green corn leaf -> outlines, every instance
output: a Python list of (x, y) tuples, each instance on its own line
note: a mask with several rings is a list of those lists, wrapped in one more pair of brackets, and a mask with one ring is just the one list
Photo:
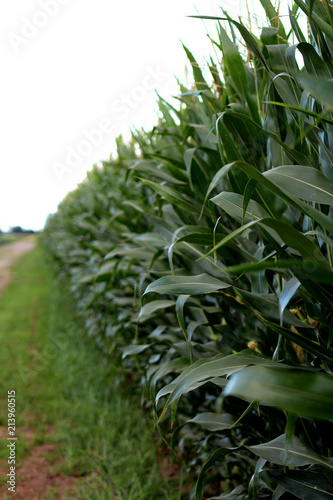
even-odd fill
[(301, 284), (298, 279), (294, 277), (289, 280), (284, 287), (279, 297), (279, 307), (280, 323), (281, 327), (283, 323), (283, 315), (284, 311), (292, 297), (294, 296), (300, 285)]
[(239, 228), (229, 235), (221, 240), (214, 248), (207, 253), (205, 257), (209, 255), (225, 244), (234, 239), (248, 229), (258, 225), (266, 226), (277, 232), (282, 241), (288, 246), (298, 251), (304, 260), (303, 267), (307, 274), (311, 276), (312, 278), (324, 283), (333, 283), (333, 275), (332, 271), (324, 257), (313, 241), (305, 236), (299, 231), (288, 224), (274, 219), (266, 218), (252, 221)]
[[(152, 250), (146, 250), (138, 248), (118, 248), (108, 253), (105, 257), (106, 260), (112, 259), (117, 256), (121, 256), (133, 259), (144, 260), (150, 260), (153, 255)], [(105, 274), (110, 271), (115, 265), (113, 261), (112, 262), (103, 264), (100, 269), (98, 275)]]
[(164, 198), (170, 203), (179, 208), (185, 211), (190, 213), (197, 212), (200, 207), (197, 202), (186, 198), (186, 197), (174, 189), (160, 184), (155, 183), (155, 182), (142, 179), (145, 184)]
[(210, 184), (206, 193), (204, 206), (211, 192), (219, 183), (225, 177), (232, 166), (232, 162), (231, 164), (226, 165), (219, 169), (217, 173), (215, 175), (210, 183)]
[(330, 80), (326, 80), (312, 76), (308, 75), (297, 75), (296, 78), (305, 89), (308, 92), (313, 96), (320, 102), (328, 106), (331, 111), (333, 110), (333, 82)]
[(333, 496), (333, 485), (326, 479), (324, 475), (318, 472), (310, 471), (294, 471), (290, 470), (285, 474), (277, 476), (274, 479), (284, 490), (299, 498), (306, 500), (330, 500)]
[(147, 348), (151, 346), (148, 345), (131, 345), (124, 349), (122, 356), (123, 359), (127, 357), (127, 356), (139, 354), (140, 353), (147, 349)]
[[(203, 482), (204, 474), (218, 461), (219, 461), (229, 454), (238, 450), (236, 446), (235, 448), (220, 448), (215, 451), (204, 465), (201, 470), (196, 484), (195, 495), (195, 500), (203, 500), (203, 495), (204, 487)], [(233, 498), (232, 496), (228, 499)]]
[(220, 36), (224, 58), (224, 62), (231, 77), (232, 81), (236, 88), (238, 92), (241, 96), (246, 97), (248, 93), (246, 73), (245, 70), (244, 63), (236, 45), (231, 41), (227, 34), (225, 30), (220, 25)]
[(223, 192), (214, 197), (210, 200), (221, 208), (240, 223), (242, 223), (243, 219), (245, 224), (254, 220), (259, 220), (269, 216), (268, 212), (263, 208), (260, 204), (253, 200), (249, 200), (246, 207), (245, 213), (243, 213), (244, 205), (244, 197), (240, 194), (227, 191), (223, 191)]
[(318, 54), (315, 49), (311, 44), (307, 43), (301, 43), (297, 45), (297, 48), (301, 53), (303, 57), (305, 66), (309, 74), (309, 76), (313, 76), (322, 77), (325, 79), (330, 79), (330, 72), (328, 66)]
[[(199, 383), (204, 383), (217, 377), (221, 377), (239, 370), (251, 364), (256, 364), (268, 366), (276, 366), (277, 364), (269, 359), (250, 353), (247, 350), (240, 353), (226, 356), (218, 354), (210, 359), (202, 359), (197, 361), (190, 366), (175, 380), (160, 390), (156, 398), (156, 402), (162, 397), (170, 393), (170, 395), (165, 405), (165, 410), (174, 400), (179, 398), (182, 394), (191, 390)], [(280, 370), (288, 369), (287, 365), (278, 364)]]
[[(311, 160), (303, 154), (299, 152), (293, 148), (288, 146), (277, 134), (265, 129), (245, 114), (238, 113), (233, 110), (226, 110), (223, 114), (224, 116), (228, 116), (229, 119), (233, 119), (235, 123), (235, 127), (237, 127), (237, 122), (247, 122), (259, 129), (267, 138), (271, 138), (281, 146), (290, 159), (292, 159), (297, 164), (303, 165), (307, 165), (311, 166)], [(296, 102), (294, 106), (298, 107), (297, 106), (298, 102)]]
[(155, 388), (157, 381), (171, 373), (175, 373), (182, 372), (186, 368), (187, 368), (189, 364), (189, 360), (183, 357), (181, 358), (177, 358), (165, 363), (157, 369), (151, 379), (150, 385), (152, 389), (156, 389)]
[(275, 406), (286, 411), (302, 416), (312, 418), (333, 420), (333, 378), (326, 374), (306, 372), (302, 370), (291, 369), (281, 370), (274, 367), (256, 366), (250, 366), (238, 372), (232, 376), (225, 389), (224, 394), (237, 396), (250, 402), (254, 400), (258, 401), (266, 405)]
[[(278, 297), (273, 293), (259, 294), (238, 289), (238, 292), (244, 302), (246, 302), (252, 307), (256, 310), (260, 312), (266, 319), (272, 320), (278, 322), (280, 321), (280, 312), (279, 307), (280, 301)], [(288, 310), (284, 310), (283, 320), (286, 325), (291, 325), (300, 328), (306, 328), (313, 329), (310, 325), (302, 322), (298, 317), (293, 314)]]
[(158, 168), (154, 162), (146, 160), (142, 160), (137, 162), (130, 168), (134, 171), (140, 172), (146, 174), (147, 174), (148, 178), (155, 177), (162, 180), (178, 184), (184, 184), (184, 181), (181, 181), (173, 177), (168, 173), (160, 168)]
[(295, 435), (295, 430), (296, 424), (298, 417), (297, 415), (291, 412), (288, 412), (286, 426), (285, 430), (286, 440), (286, 449), (285, 451), (286, 457), (288, 452), (289, 446), (292, 442), (293, 439)]
[(264, 9), (265, 9), (266, 15), (270, 21), (271, 25), (271, 26), (275, 27), (278, 31), (280, 39), (280, 43), (284, 44), (287, 40), (287, 36), (281, 19), (278, 13), (270, 0), (260, 0), (260, 2)]
[(258, 500), (259, 486), (260, 488), (259, 477), (260, 473), (265, 465), (266, 465), (266, 460), (261, 458), (257, 461), (254, 473), (250, 479), (248, 491), (251, 498), (255, 499), (253, 500)]
[(243, 198), (242, 219), (242, 225), (244, 224), (246, 211), (252, 196), (254, 193), (256, 189), (257, 185), (257, 181), (256, 181), (252, 179), (247, 183), (245, 190)]
[(295, 197), (290, 196), (269, 180), (266, 176), (262, 174), (252, 166), (244, 162), (237, 162), (239, 161), (233, 163), (233, 168), (237, 169), (238, 168), (245, 172), (252, 178), (258, 181), (258, 183), (263, 185), (287, 203), (293, 206), (297, 209), (311, 217), (317, 222), (325, 227), (329, 231), (333, 233), (333, 223), (330, 217), (313, 208), (300, 200), (293, 198)]
[(145, 294), (147, 293), (156, 292), (162, 294), (198, 295), (200, 294), (213, 292), (230, 287), (231, 285), (208, 275), (204, 273), (197, 276), (165, 276), (150, 284), (146, 289)]
[(199, 89), (197, 90), (204, 89), (208, 91), (211, 92), (210, 88), (206, 82), (202, 72), (199, 66), (192, 53), (187, 48), (183, 43), (183, 47), (190, 62), (191, 63), (196, 86)]
[(246, 448), (255, 454), (273, 463), (280, 465), (286, 465), (290, 467), (299, 467), (311, 464), (316, 464), (331, 470), (333, 469), (333, 458), (329, 458), (323, 457), (318, 454), (296, 437), (292, 440), (286, 458), (285, 453), (286, 438), (284, 434), (277, 438), (264, 444), (253, 446), (247, 446)]
[(140, 312), (139, 317), (142, 321), (146, 315), (146, 317), (154, 313), (159, 310), (167, 308), (173, 306), (176, 302), (172, 300), (156, 300), (146, 304), (142, 307)]
[[(306, 42), (306, 39), (300, 27), (298, 22), (296, 13), (294, 8), (292, 11), (288, 5), (289, 18), (290, 22), (290, 23), (295, 34), (299, 42)], [(298, 10), (298, 6), (295, 4), (297, 8)]]
[(302, 0), (295, 0), (295, 2), (308, 16), (312, 16), (313, 21), (317, 24), (320, 30), (324, 32), (327, 36), (329, 38), (333, 41), (333, 32), (332, 27), (319, 16), (319, 15), (312, 11), (310, 6)]
[(332, 278), (329, 273), (327, 276), (327, 263), (318, 263), (312, 260), (307, 260), (304, 267), (304, 262), (300, 259), (286, 259), (272, 260), (269, 258), (259, 261), (253, 261), (242, 264), (230, 266), (224, 269), (225, 272), (232, 274), (257, 273), (269, 269), (274, 269), (285, 273), (289, 270), (295, 273), (299, 270), (300, 271), (307, 269), (307, 264), (311, 269), (311, 273), (315, 267), (316, 269), (315, 280), (321, 283), (332, 284)]
[(189, 420), (188, 419), (188, 423), (194, 423), (198, 424), (203, 428), (208, 430), (214, 432), (221, 430), (228, 429), (234, 425), (236, 418), (231, 415), (227, 414), (219, 414), (208, 412), (206, 413), (202, 413)]
[(276, 185), (288, 195), (303, 199), (307, 201), (325, 204), (333, 204), (333, 183), (319, 171), (311, 167), (291, 165), (293, 166), (282, 166), (274, 168), (264, 173), (264, 176)]
[(187, 177), (184, 171), (183, 172), (184, 166), (184, 164), (179, 160), (171, 156), (168, 156), (156, 153), (150, 153), (150, 156), (160, 159), (168, 163), (169, 163), (178, 169), (178, 175), (182, 177), (183, 178), (179, 179), (185, 182), (187, 181)]
[(178, 321), (179, 324), (184, 335), (186, 341), (188, 340), (187, 337), (185, 320), (184, 315), (184, 306), (190, 295), (180, 295), (177, 300), (176, 303), (176, 313)]
[(235, 488), (232, 492), (228, 493), (223, 493), (218, 496), (210, 497), (209, 500), (244, 500), (244, 496), (246, 492), (244, 487), (241, 485)]
[(266, 60), (262, 52), (260, 45), (254, 35), (248, 31), (244, 25), (234, 20), (229, 17), (207, 16), (197, 16), (193, 15), (188, 17), (203, 19), (222, 21), (227, 21), (235, 25), (243, 37), (246, 44), (248, 48), (258, 59), (263, 65), (268, 72), (270, 72), (270, 70)]
[[(326, 362), (331, 363), (332, 361), (332, 353), (327, 353), (326, 349), (321, 347), (319, 343), (312, 340), (308, 336), (303, 336), (293, 332), (288, 328), (282, 327), (271, 321), (266, 318), (267, 313), (265, 311), (258, 314), (257, 312), (257, 316), (260, 321), (273, 331), (285, 338), (293, 342), (301, 347), (310, 353)], [(257, 307), (253, 306), (253, 310), (255, 311)], [(304, 324), (303, 325), (308, 327), (308, 325)]]
[(329, 123), (333, 123), (333, 120), (330, 118), (325, 116), (325, 114), (320, 114), (310, 110), (301, 107), (274, 101), (263, 101), (267, 104), (270, 104), (297, 111), (316, 118), (321, 121), (323, 121)]
[(274, 491), (273, 493), (272, 500), (278, 500), (286, 493), (285, 489), (278, 485)]

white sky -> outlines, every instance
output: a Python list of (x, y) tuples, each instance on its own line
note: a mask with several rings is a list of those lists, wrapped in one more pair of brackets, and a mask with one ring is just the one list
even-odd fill
[[(195, 7), (204, 15), (220, 15), (220, 4), (236, 17), (240, 7), (239, 0), (170, 0), (166, 1), (150, 0), (133, 1), (127, 0), (15, 0), (15, 2), (2, 2), (0, 8), (2, 78), (0, 84), (1, 127), (0, 176), (0, 228), (7, 231), (10, 226), (20, 225), (25, 228), (42, 229), (47, 214), (56, 211), (57, 205), (69, 190), (74, 189), (94, 163), (107, 158), (115, 148), (114, 138), (120, 133), (126, 134), (130, 126), (149, 128), (157, 123), (155, 88), (167, 99), (178, 92), (174, 75), (184, 81), (185, 55), (180, 42), (180, 38), (201, 62), (212, 53), (211, 45), (205, 34), (202, 21), (185, 17), (196, 13)], [(215, 21), (205, 21), (211, 29), (215, 35)]]

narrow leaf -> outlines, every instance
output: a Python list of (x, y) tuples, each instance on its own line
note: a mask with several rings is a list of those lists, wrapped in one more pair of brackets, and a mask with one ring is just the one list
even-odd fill
[(283, 321), (283, 313), (291, 298), (293, 297), (301, 283), (300, 283), (298, 279), (294, 277), (287, 282), (282, 291), (279, 298), (279, 305), (280, 323), (282, 327)]

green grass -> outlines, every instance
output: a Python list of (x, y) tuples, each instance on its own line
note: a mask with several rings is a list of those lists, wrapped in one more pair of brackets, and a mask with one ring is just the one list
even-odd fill
[[(8, 390), (15, 389), (17, 409), (17, 459), (21, 462), (31, 446), (20, 437), (20, 426), (34, 427), (36, 435), (34, 444), (52, 441), (60, 443), (59, 451), (66, 459), (61, 466), (63, 473), (80, 477), (76, 499), (173, 499), (180, 498), (176, 491), (172, 493), (169, 488), (178, 486), (167, 484), (158, 469), (151, 418), (140, 410), (138, 401), (124, 385), (111, 362), (106, 363), (104, 355), (83, 339), (82, 330), (72, 315), (71, 306), (66, 297), (53, 283), (51, 274), (43, 259), (42, 250), (38, 248), (22, 257), (15, 267), (15, 279), (3, 294), (0, 302), (1, 362), (0, 392), (2, 400), (1, 425), (6, 425), (5, 401)], [(47, 434), (47, 428), (55, 425), (55, 435), (51, 437)], [(1, 448), (1, 458), (5, 459), (7, 451)], [(51, 463), (56, 459), (50, 456)]]

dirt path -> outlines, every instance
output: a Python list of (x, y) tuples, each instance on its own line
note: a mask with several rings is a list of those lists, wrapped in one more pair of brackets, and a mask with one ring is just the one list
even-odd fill
[(28, 236), (13, 243), (8, 244), (0, 245), (0, 296), (3, 289), (9, 284), (10, 280), (10, 269), (20, 256), (34, 248), (36, 244), (36, 236)]
[[(56, 443), (42, 444), (34, 444), (36, 433), (34, 427), (22, 426), (19, 428), (20, 434), (20, 439), (24, 441), (27, 445), (31, 447), (27, 456), (21, 461), (16, 473), (17, 477), (17, 481), (14, 493), (8, 493), (8, 484), (4, 482), (0, 487), (0, 500), (10, 500), (11, 496), (15, 497), (15, 500), (77, 500), (75, 493), (75, 486), (77, 482), (77, 478), (66, 476), (57, 468), (63, 461), (59, 456)], [(0, 476), (7, 479), (8, 469), (8, 463), (4, 460), (0, 460)], [(1, 425), (0, 430), (0, 438), (5, 442), (8, 435), (7, 427)], [(54, 437), (51, 425), (46, 435), (50, 438)]]
[[(63, 461), (59, 456), (57, 443), (52, 441), (54, 432), (52, 428), (48, 429), (47, 436), (51, 442), (46, 444), (35, 444), (36, 430), (30, 425), (19, 427), (20, 439), (30, 448), (28, 454), (20, 463), (17, 472), (17, 482), (14, 493), (9, 493), (7, 484), (8, 464), (6, 460), (0, 458), (0, 496), (0, 500), (8, 500), (12, 495), (18, 500), (63, 500), (68, 498), (75, 499), (75, 486), (77, 478), (65, 476), (62, 472), (57, 470), (57, 466)], [(32, 250), (36, 245), (36, 236), (27, 236), (13, 243), (0, 245), (0, 296), (11, 280), (11, 268), (20, 257), (25, 253)], [(0, 425), (0, 441), (6, 442), (8, 431), (6, 426)], [(6, 404), (1, 399), (1, 405)], [(27, 423), (31, 420), (27, 416)]]

